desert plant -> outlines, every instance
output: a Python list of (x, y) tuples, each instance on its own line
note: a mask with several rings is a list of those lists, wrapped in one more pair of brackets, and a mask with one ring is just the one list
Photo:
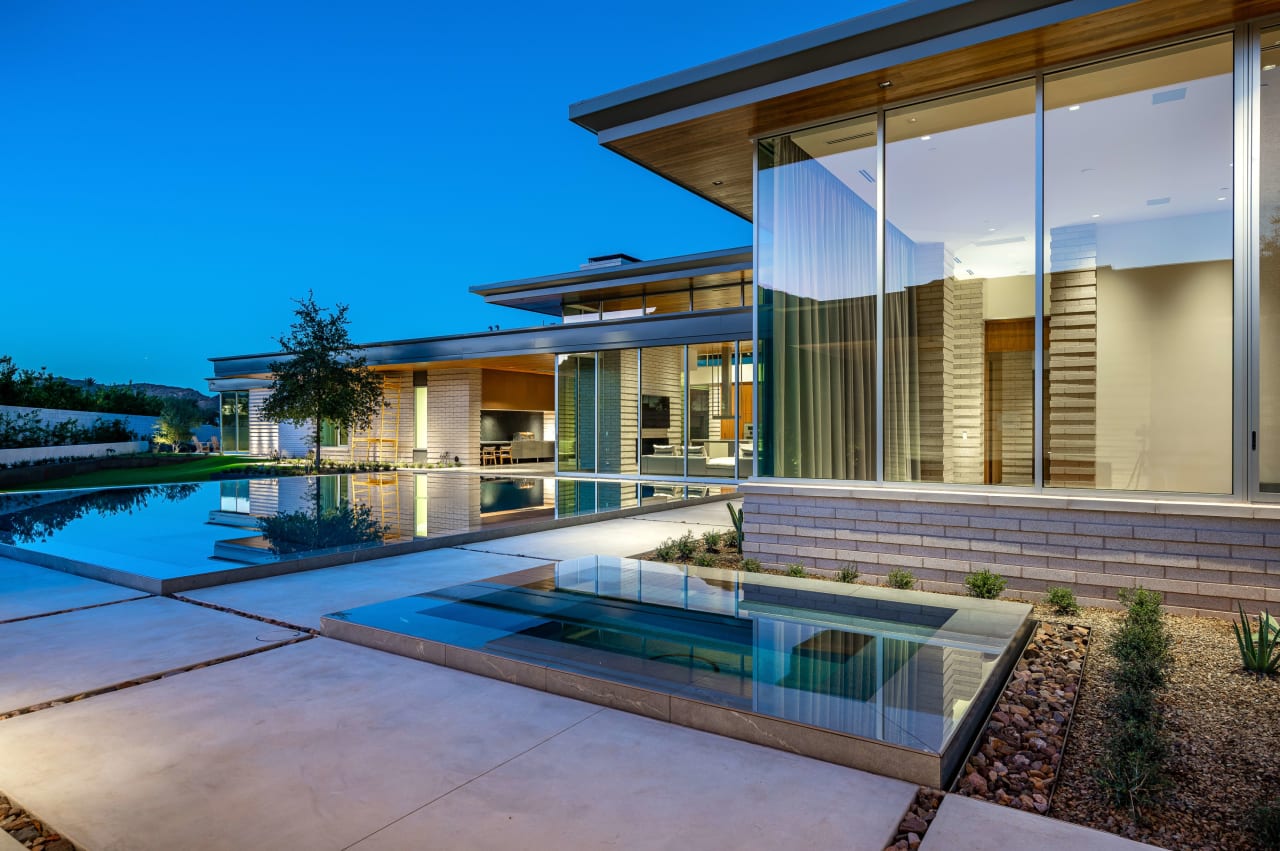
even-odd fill
[(697, 549), (695, 540), (691, 532), (687, 532), (679, 538), (675, 539), (674, 544), (679, 558), (686, 561), (692, 558)]
[(727, 549), (739, 549), (739, 542), (737, 534), (735, 531), (726, 531), (722, 533), (722, 545)]
[(741, 546), (744, 540), (743, 525), (743, 513), (742, 509), (738, 508), (730, 501), (726, 506), (730, 515), (732, 523), (734, 527), (737, 545), (741, 551)]
[(905, 569), (895, 569), (886, 576), (886, 586), (901, 590), (909, 590), (913, 588), (915, 583), (915, 577), (911, 572)]
[(987, 569), (983, 569), (971, 573), (965, 578), (964, 583), (970, 596), (983, 599), (997, 599), (1004, 590), (1007, 584), (1005, 578)]
[(1280, 672), (1280, 639), (1280, 631), (1265, 610), (1257, 618), (1258, 627), (1255, 633), (1249, 620), (1245, 614), (1242, 605), (1238, 602), (1239, 622), (1232, 624), (1244, 668), (1250, 672), (1266, 676), (1273, 676)]
[(752, 558), (746, 558), (742, 560), (741, 569), (746, 572), (753, 573), (757, 573), (761, 571), (761, 564), (759, 560)]
[(667, 539), (660, 543), (654, 552), (655, 558), (659, 561), (668, 562), (672, 561), (676, 558), (677, 554), (676, 544), (674, 539)]
[(694, 559), (694, 564), (700, 567), (713, 567), (715, 563), (715, 559), (714, 556), (707, 552), (701, 552)]
[(800, 578), (805, 577), (806, 573), (805, 567), (801, 564), (797, 563), (791, 563), (787, 565), (787, 575), (791, 577)]
[(1256, 806), (1250, 814), (1249, 825), (1255, 839), (1260, 847), (1266, 849), (1280, 849), (1280, 803), (1272, 802), (1265, 802)]
[(712, 530), (703, 533), (702, 540), (705, 549), (713, 552), (718, 550), (722, 543), (724, 535), (721, 531)]
[(1069, 587), (1051, 587), (1047, 589), (1046, 602), (1057, 615), (1077, 615), (1081, 609), (1075, 599), (1074, 594)]
[(847, 583), (856, 583), (860, 575), (856, 566), (851, 564), (847, 564), (840, 568), (837, 578), (840, 582)]

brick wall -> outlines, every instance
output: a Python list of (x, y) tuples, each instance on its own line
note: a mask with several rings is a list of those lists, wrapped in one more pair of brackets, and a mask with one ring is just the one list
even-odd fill
[(480, 413), (482, 382), (482, 371), (478, 369), (436, 369), (429, 371), (427, 396), (428, 442), (428, 457), (434, 462), (443, 451), (451, 457), (457, 456), (463, 465), (480, 465)]
[(922, 589), (962, 593), (965, 575), (985, 567), (1008, 578), (1008, 597), (1038, 600), (1048, 586), (1069, 585), (1083, 604), (1116, 607), (1117, 590), (1139, 586), (1161, 592), (1171, 612), (1223, 617), (1234, 613), (1237, 600), (1250, 612), (1280, 603), (1280, 507), (1109, 499), (917, 492), (890, 489), (750, 484), (740, 486), (745, 498), (745, 554), (774, 569), (794, 563), (832, 572), (852, 561), (868, 581), (901, 567), (912, 571)]

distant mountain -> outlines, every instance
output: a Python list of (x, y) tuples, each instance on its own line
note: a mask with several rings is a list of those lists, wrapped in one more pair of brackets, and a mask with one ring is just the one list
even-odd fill
[[(184, 398), (194, 400), (202, 411), (213, 413), (219, 410), (220, 401), (217, 396), (202, 393), (194, 389), (174, 386), (142, 382), (134, 382), (127, 385), (140, 392), (162, 398)], [(86, 381), (82, 379), (72, 379), (65, 379), (68, 384), (78, 387), (86, 387)], [(121, 386), (126, 385), (105, 385), (95, 382), (94, 387)]]

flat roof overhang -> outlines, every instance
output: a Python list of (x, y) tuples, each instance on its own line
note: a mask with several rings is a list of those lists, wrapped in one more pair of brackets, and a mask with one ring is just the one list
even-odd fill
[(560, 317), (563, 302), (598, 294), (603, 298), (669, 290), (681, 280), (694, 289), (748, 281), (752, 267), (752, 247), (746, 246), (648, 261), (627, 262), (612, 266), (601, 266), (552, 275), (528, 278), (470, 287), (470, 292), (483, 296), (488, 303), (518, 308)]
[(570, 120), (595, 133), (602, 145), (750, 221), (753, 215), (752, 176), (753, 139), (871, 112), (878, 108), (1030, 74), (1041, 68), (1071, 64), (1190, 35), (1280, 11), (1280, 0), (1009, 0), (915, 0), (570, 106)]
[[(371, 368), (453, 366), (459, 362), (509, 359), (579, 352), (752, 339), (752, 307), (737, 307), (696, 312), (546, 326), (497, 332), (372, 343), (359, 347)], [(284, 358), (281, 352), (210, 358), (215, 374), (209, 378), (210, 390), (228, 390), (264, 386), (270, 375), (270, 363)]]

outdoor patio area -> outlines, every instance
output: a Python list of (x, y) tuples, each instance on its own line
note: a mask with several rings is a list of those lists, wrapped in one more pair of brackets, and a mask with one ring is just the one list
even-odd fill
[[(910, 784), (314, 635), (323, 614), (591, 553), (631, 555), (674, 535), (727, 525), (723, 504), (702, 505), (211, 588), (163, 599), (9, 560), (0, 561), (0, 643), (24, 675), (0, 683), (0, 792), (84, 849), (269, 848), (325, 849), (645, 847), (785, 847), (881, 849), (889, 842), (917, 789)], [(949, 796), (923, 848), (990, 847), (1005, 840), (1043, 847), (1125, 848), (1135, 843)]]

